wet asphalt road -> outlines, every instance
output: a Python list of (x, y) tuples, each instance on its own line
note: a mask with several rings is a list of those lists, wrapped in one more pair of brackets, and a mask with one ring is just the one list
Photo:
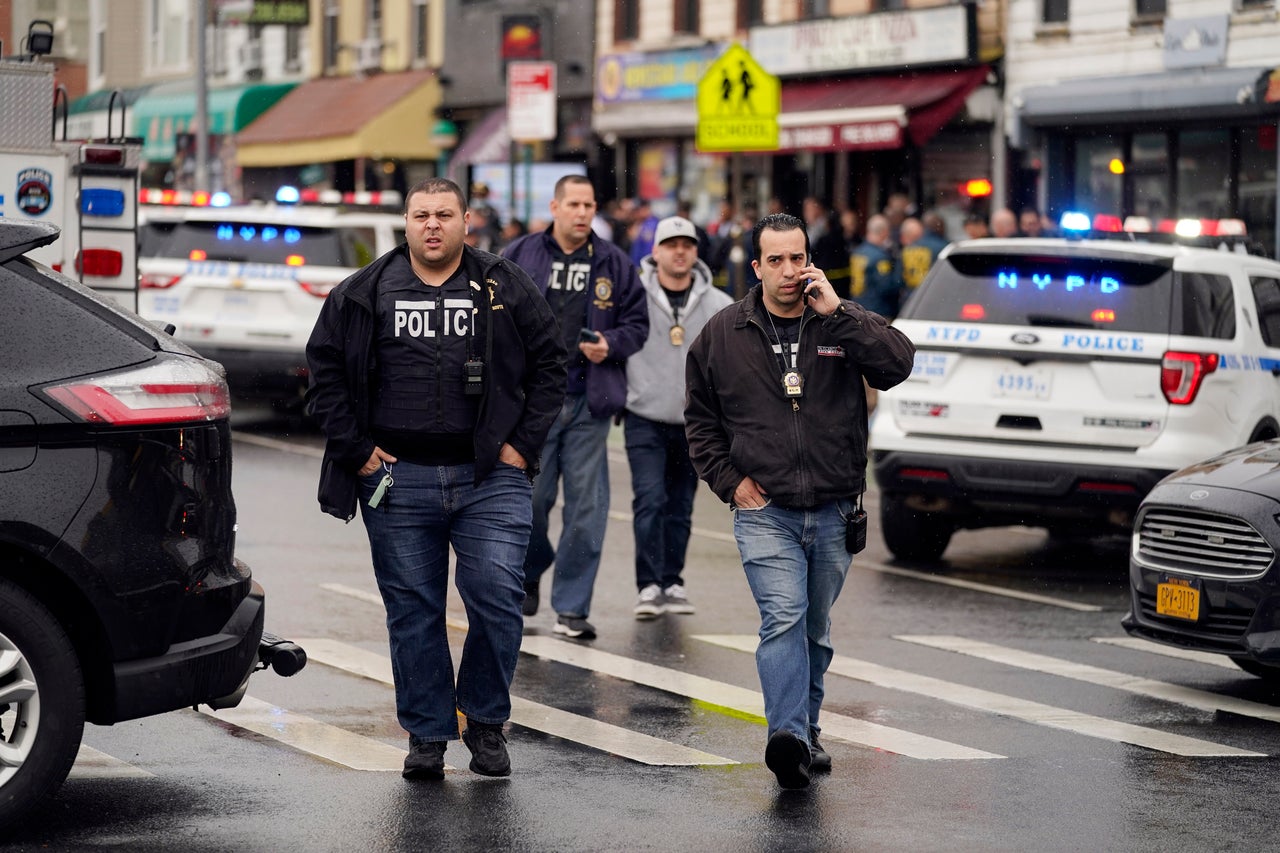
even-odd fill
[[(298, 677), (255, 674), (243, 708), (212, 715), (187, 711), (86, 731), (83, 759), (57, 797), (0, 844), (0, 850), (698, 850), (1257, 850), (1274, 846), (1271, 807), (1280, 784), (1280, 692), (1218, 660), (1185, 660), (1123, 645), (1119, 621), (1127, 604), (1125, 541), (1053, 544), (1037, 531), (1012, 528), (959, 534), (938, 566), (899, 566), (889, 561), (873, 523), (868, 551), (857, 557), (834, 615), (835, 664), (827, 682), (824, 728), (836, 769), (804, 792), (782, 792), (762, 762), (765, 728), (750, 706), (758, 686), (750, 645), (759, 622), (732, 545), (729, 512), (705, 490), (698, 498), (686, 580), (697, 614), (635, 621), (629, 488), (619, 434), (611, 453), (612, 515), (592, 615), (600, 639), (585, 645), (552, 637), (548, 608), (529, 620), (514, 691), (522, 709), (508, 729), (514, 772), (509, 779), (487, 779), (466, 770), (469, 754), (459, 741), (449, 746), (444, 783), (404, 783), (395, 768), (406, 744), (385, 679), (386, 637), (360, 522), (345, 525), (320, 513), (314, 500), (319, 440), (307, 427), (244, 410), (237, 417), (235, 485), (240, 517), (238, 552), (267, 590), (269, 630), (305, 641), (313, 660)], [(455, 593), (449, 615), (465, 618)]]

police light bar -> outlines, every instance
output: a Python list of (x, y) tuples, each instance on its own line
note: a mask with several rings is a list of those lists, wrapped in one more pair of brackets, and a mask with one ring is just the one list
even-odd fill
[(1065, 211), (1060, 218), (1059, 226), (1063, 231), (1076, 232), (1085, 232), (1091, 230), (1092, 226), (1091, 222), (1087, 214), (1077, 211)]
[(390, 207), (399, 207), (403, 202), (403, 196), (397, 191), (392, 190), (378, 191), (344, 192), (336, 190), (324, 190), (307, 189), (299, 191), (299, 202), (306, 204), (315, 204)]
[(213, 197), (206, 191), (180, 191), (172, 189), (139, 189), (138, 203), (148, 205), (201, 207), (211, 205)]

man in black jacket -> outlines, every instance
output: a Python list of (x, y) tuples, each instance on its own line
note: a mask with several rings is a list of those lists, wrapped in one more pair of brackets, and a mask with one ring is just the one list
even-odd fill
[(753, 227), (754, 270), (761, 282), (741, 301), (722, 310), (710, 320), (692, 346), (687, 361), (686, 431), (694, 467), (717, 495), (733, 507), (735, 536), (748, 581), (762, 617), (756, 661), (764, 696), (769, 738), (764, 759), (784, 788), (807, 787), (811, 770), (829, 770), (832, 762), (817, 741), (825, 672), (832, 658), (829, 614), (847, 574), (860, 524), (866, 523), (857, 506), (866, 483), (867, 415), (863, 378), (874, 388), (887, 389), (909, 376), (915, 349), (905, 335), (854, 302), (838, 298), (823, 270), (811, 264), (808, 236), (802, 221), (785, 213), (766, 216)]
[[(519, 266), (464, 244), (469, 216), (463, 191), (451, 181), (432, 177), (412, 187), (406, 199), (406, 245), (402, 245), (345, 280), (327, 298), (306, 349), (311, 377), (307, 405), (327, 436), (318, 497), (324, 511), (350, 521), (358, 502), (369, 537), (374, 570), (386, 609), (399, 721), (411, 736), (404, 777), (442, 779), (446, 743), (458, 737), (457, 709), (468, 717), (463, 739), (473, 754), (472, 771), (502, 777), (511, 771), (502, 727), (510, 714), (510, 689), (522, 636), (523, 561), (532, 525), (532, 483), (542, 445), (563, 401), (566, 357), (554, 316), (535, 286)], [(455, 683), (445, 623), (450, 545), (457, 555), (455, 579), (470, 625)]]

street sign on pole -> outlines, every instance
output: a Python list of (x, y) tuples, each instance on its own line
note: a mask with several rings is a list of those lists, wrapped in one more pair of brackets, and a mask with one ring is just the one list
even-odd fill
[(696, 98), (698, 117), (695, 146), (702, 152), (727, 152), (776, 150), (779, 146), (778, 115), (780, 111), (781, 89), (778, 78), (766, 72), (742, 45), (734, 43), (707, 70), (698, 84)]
[(523, 143), (550, 140), (556, 138), (556, 66), (554, 62), (526, 62), (510, 62), (507, 67), (507, 98), (509, 135), (512, 140)]

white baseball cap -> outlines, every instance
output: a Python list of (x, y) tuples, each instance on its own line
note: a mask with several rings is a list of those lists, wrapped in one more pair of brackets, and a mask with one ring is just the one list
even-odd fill
[(656, 227), (654, 241), (655, 246), (675, 237), (685, 237), (697, 242), (697, 235), (695, 227), (690, 220), (677, 216), (673, 216), (661, 220)]

